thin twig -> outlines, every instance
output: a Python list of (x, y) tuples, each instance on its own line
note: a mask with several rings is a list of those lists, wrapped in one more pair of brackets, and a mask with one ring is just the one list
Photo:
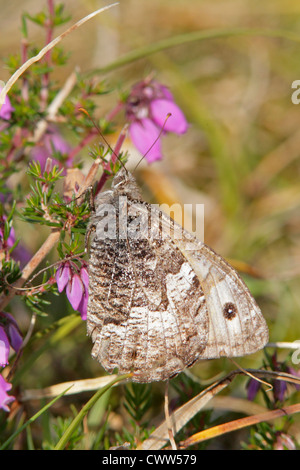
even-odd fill
[(232, 358), (228, 358), (233, 364), (241, 370), (244, 374), (249, 376), (252, 379), (256, 380), (261, 383), (267, 386), (266, 392), (271, 391), (273, 388), (273, 386), (269, 383), (257, 377), (242, 367)]
[(288, 349), (299, 349), (300, 347), (300, 339), (298, 340), (293, 341), (295, 342), (272, 342), (268, 343), (265, 347), (279, 348)]
[(19, 398), (21, 402), (32, 400), (39, 400), (43, 398), (51, 398), (57, 396), (64, 390), (67, 388), (70, 390), (65, 394), (69, 395), (76, 394), (89, 391), (94, 391), (106, 385), (113, 379), (117, 377), (117, 375), (109, 375), (111, 376), (106, 376), (88, 379), (76, 380), (68, 382), (59, 383), (42, 389), (29, 389), (22, 392)]
[(32, 314), (28, 330), (27, 331), (26, 335), (22, 343), (22, 349), (24, 349), (32, 335), (34, 328), (36, 322), (37, 314), (36, 312), (32, 312), (34, 313)]
[(0, 110), (5, 100), (5, 98), (8, 92), (21, 75), (34, 63), (39, 61), (43, 56), (59, 43), (62, 39), (89, 20), (101, 13), (109, 9), (114, 6), (118, 5), (118, 2), (113, 4), (109, 5), (95, 11), (85, 17), (81, 19), (69, 28), (64, 32), (54, 39), (48, 44), (35, 56), (26, 61), (10, 78), (5, 85), (2, 90), (0, 94)]
[(113, 151), (112, 152), (111, 160), (107, 162), (105, 166), (104, 165), (104, 170), (100, 179), (99, 179), (95, 193), (95, 195), (97, 195), (103, 187), (106, 181), (109, 177), (110, 176), (111, 164), (115, 164), (116, 161), (120, 152), (122, 146), (125, 140), (126, 139), (128, 126), (126, 125), (125, 125), (119, 135), (116, 145), (114, 149), (110, 149)]
[(73, 71), (67, 79), (60, 91), (57, 94), (46, 110), (46, 117), (38, 122), (35, 129), (33, 136), (29, 141), (34, 143), (38, 142), (45, 132), (48, 126), (48, 121), (54, 121), (58, 110), (64, 101), (69, 95), (74, 87), (76, 83), (77, 77), (76, 71)]
[[(54, 229), (37, 252), (31, 259), (27, 264), (23, 270), (22, 276), (18, 279), (14, 285), (15, 288), (22, 287), (32, 273), (34, 271), (57, 242), (59, 239), (60, 233), (60, 229)], [(16, 289), (11, 289), (8, 295), (2, 294), (0, 298), (0, 310), (3, 310), (15, 295), (17, 291)]]
[[(61, 105), (71, 92), (76, 83), (77, 78), (76, 71), (73, 71), (66, 81), (61, 89), (57, 94), (53, 100), (49, 105), (45, 112), (45, 118), (41, 119), (37, 124), (34, 132), (32, 136), (27, 138), (28, 142), (35, 143), (39, 141), (42, 138), (48, 127), (48, 122), (57, 122), (57, 117), (56, 115)], [(27, 145), (26, 146), (22, 146), (16, 150), (15, 155), (15, 161), (18, 161), (19, 158), (30, 153), (32, 147)], [(12, 156), (14, 148), (9, 152)]]
[(169, 380), (167, 380), (165, 386), (164, 402), (164, 406), (166, 421), (168, 429), (169, 439), (173, 450), (177, 450), (176, 442), (175, 441), (172, 426), (169, 413), (169, 400), (168, 396), (169, 384)]
[(296, 404), (269, 411), (252, 416), (250, 416), (238, 419), (222, 424), (206, 429), (189, 437), (189, 438), (184, 441), (180, 442), (180, 449), (185, 449), (188, 447), (218, 436), (223, 435), (226, 433), (242, 429), (248, 426), (275, 419), (279, 417), (286, 416), (300, 412), (300, 404)]

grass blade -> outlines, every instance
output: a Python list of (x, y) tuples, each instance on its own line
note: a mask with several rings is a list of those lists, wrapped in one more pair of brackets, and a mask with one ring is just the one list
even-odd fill
[(69, 388), (62, 392), (62, 393), (52, 400), (46, 405), (27, 421), (19, 428), (4, 442), (0, 448), (0, 450), (2, 450), (6, 449), (11, 442), (25, 429), (39, 417), (47, 410), (60, 398), (67, 392), (70, 387)]
[(53, 450), (63, 450), (66, 446), (70, 439), (73, 433), (80, 424), (88, 412), (102, 395), (108, 390), (116, 383), (129, 378), (133, 375), (130, 372), (129, 374), (121, 375), (117, 377), (104, 387), (98, 390), (84, 406), (78, 414), (71, 423)]

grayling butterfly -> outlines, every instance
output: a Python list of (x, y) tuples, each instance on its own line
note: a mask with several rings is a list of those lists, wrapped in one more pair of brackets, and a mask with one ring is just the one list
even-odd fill
[(138, 186), (134, 178), (125, 168), (121, 168), (113, 179), (111, 190), (98, 194), (95, 200), (95, 212), (90, 219), (89, 232), (90, 245), (89, 258), (89, 296), (87, 314), (87, 330), (94, 344), (92, 354), (110, 374), (117, 368), (119, 373), (133, 372), (133, 382), (147, 382), (165, 380), (174, 376), (201, 359), (242, 356), (253, 353), (264, 347), (268, 340), (268, 328), (259, 308), (244, 282), (234, 269), (219, 255), (176, 223), (168, 216), (143, 200)]

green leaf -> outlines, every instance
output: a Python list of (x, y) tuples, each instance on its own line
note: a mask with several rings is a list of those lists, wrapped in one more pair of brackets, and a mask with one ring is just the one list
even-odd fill
[(24, 14), (23, 17), (28, 19), (36, 24), (40, 26), (44, 26), (47, 19), (47, 16), (45, 12), (40, 12), (33, 16), (27, 13)]
[(54, 25), (56, 26), (61, 25), (67, 22), (71, 19), (71, 15), (68, 15), (64, 16), (63, 14), (65, 5), (62, 3), (55, 5), (55, 14), (53, 20)]
[(21, 31), (24, 38), (28, 38), (28, 32), (26, 18), (27, 18), (26, 14), (22, 14), (21, 19)]

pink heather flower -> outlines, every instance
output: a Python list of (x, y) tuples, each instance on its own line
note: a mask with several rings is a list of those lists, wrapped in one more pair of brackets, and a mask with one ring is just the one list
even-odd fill
[(88, 292), (86, 291), (84, 291), (81, 302), (80, 303), (77, 310), (78, 310), (81, 315), (82, 320), (85, 321), (87, 318), (87, 312), (88, 296)]
[(84, 287), (80, 277), (78, 274), (73, 274), (72, 278), (71, 279), (68, 283), (66, 288), (66, 292), (68, 299), (72, 306), (74, 310), (77, 310), (80, 303), (81, 302), (84, 291)]
[(11, 346), (17, 353), (21, 347), (22, 343), (22, 336), (16, 321), (13, 316), (8, 313), (4, 312), (0, 312), (0, 366), (4, 367), (4, 366), (8, 364), (8, 360), (10, 348)]
[(56, 165), (61, 166), (60, 162), (59, 162), (54, 158), (52, 158), (54, 151), (56, 151), (64, 155), (68, 154), (70, 152), (71, 148), (68, 143), (64, 140), (57, 129), (51, 126), (48, 130), (41, 141), (36, 144), (31, 151), (31, 156), (33, 160), (40, 162), (41, 168), (43, 172), (44, 170), (47, 159), (51, 158)]
[(8, 338), (4, 329), (1, 325), (0, 328), (0, 365), (1, 367), (5, 367), (8, 363), (9, 352), (10, 350), (10, 346)]
[(260, 381), (254, 379), (250, 379), (247, 385), (247, 397), (249, 401), (253, 401), (261, 387), (261, 382), (258, 382)]
[(132, 123), (129, 128), (129, 132), (130, 136), (136, 147), (142, 155), (146, 154), (146, 158), (149, 163), (158, 160), (162, 158), (161, 145), (160, 139), (156, 140), (159, 134), (159, 130), (151, 120), (147, 118)]
[[(15, 232), (13, 227), (11, 227), (9, 235), (6, 241), (6, 244), (8, 248), (11, 248), (14, 244), (16, 240), (15, 237)], [(4, 241), (3, 237), (4, 231), (4, 227), (2, 230), (1, 225), (4, 226), (5, 220), (6, 220), (6, 216), (4, 214), (1, 218), (0, 223), (0, 248), (4, 247), (3, 246)]]
[(56, 278), (58, 290), (61, 293), (64, 289), (69, 281), (71, 277), (71, 270), (70, 266), (68, 262), (65, 263), (60, 265), (56, 272)]
[(138, 83), (133, 87), (125, 105), (126, 116), (130, 124), (129, 129), (129, 133), (134, 144), (141, 153), (146, 156), (148, 163), (162, 158), (160, 138), (156, 140), (160, 135), (170, 132), (180, 135), (186, 132), (188, 128), (188, 123), (182, 111), (175, 102), (173, 96), (167, 87), (153, 80), (145, 80)]
[(84, 290), (81, 301), (78, 307), (78, 311), (80, 312), (82, 320), (86, 320), (87, 314), (88, 293), (88, 289), (89, 279), (87, 268), (83, 266), (80, 271), (80, 277), (82, 281), (84, 288)]
[(12, 386), (10, 383), (6, 382), (4, 378), (0, 374), (0, 406), (4, 411), (9, 412), (9, 409), (8, 404), (15, 400), (15, 397), (11, 396), (9, 396), (6, 392), (10, 390), (11, 390)]
[(278, 401), (283, 402), (284, 400), (285, 394), (287, 390), (287, 384), (285, 381), (279, 380), (275, 380), (273, 386), (273, 394), (275, 401)]
[(59, 292), (62, 292), (65, 288), (67, 297), (73, 308), (75, 310), (79, 311), (81, 315), (82, 320), (86, 320), (87, 309), (88, 295), (88, 284), (89, 280), (87, 268), (83, 265), (79, 272), (74, 273), (72, 268), (69, 262), (60, 265), (56, 273), (56, 279)]
[(6, 312), (0, 312), (0, 324), (4, 325), (4, 328), (7, 334), (11, 347), (17, 352), (18, 352), (22, 345), (23, 340), (21, 332), (16, 321), (12, 315)]
[(86, 267), (84, 266), (82, 266), (80, 270), (80, 276), (86, 290), (88, 290), (89, 282), (89, 275)]
[[(12, 106), (9, 98), (7, 94), (4, 101), (4, 102), (0, 110), (0, 118), (4, 120), (9, 120), (14, 109)], [(0, 91), (1, 93), (2, 89), (0, 86)]]
[[(182, 134), (186, 132), (188, 128), (188, 125), (184, 115), (180, 108), (178, 107), (174, 101), (170, 101), (165, 99), (157, 99), (152, 101), (150, 105), (151, 115), (154, 121), (160, 129), (163, 127), (165, 132), (172, 132), (178, 134)], [(167, 113), (171, 113), (167, 120), (166, 119)]]

